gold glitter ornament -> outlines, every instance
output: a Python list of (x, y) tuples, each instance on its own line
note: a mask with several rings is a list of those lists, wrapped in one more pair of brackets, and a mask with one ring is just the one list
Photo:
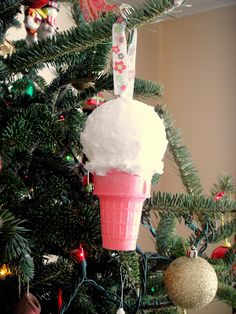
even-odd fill
[(218, 283), (217, 277), (213, 267), (204, 259), (200, 257), (197, 257), (197, 251), (196, 255), (179, 257), (171, 263), (167, 269), (164, 274), (164, 282), (166, 291), (169, 297), (175, 305), (185, 309), (195, 309), (202, 308), (206, 306), (213, 300), (215, 296), (217, 291)]

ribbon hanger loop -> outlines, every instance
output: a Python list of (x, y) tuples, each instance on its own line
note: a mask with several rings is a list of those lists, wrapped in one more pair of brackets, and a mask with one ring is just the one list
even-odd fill
[(126, 97), (132, 99), (133, 97), (134, 84), (135, 72), (136, 48), (137, 44), (137, 30), (135, 29), (130, 33), (129, 38), (129, 45), (127, 44), (126, 31), (126, 21), (128, 17), (134, 9), (130, 5), (124, 4), (120, 8), (122, 19), (120, 19), (113, 25), (112, 36), (113, 46), (112, 44), (113, 60), (113, 72), (114, 88), (114, 92), (116, 96), (121, 96)]

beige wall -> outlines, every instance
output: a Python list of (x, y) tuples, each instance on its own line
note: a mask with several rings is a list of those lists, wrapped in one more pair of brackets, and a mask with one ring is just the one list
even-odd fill
[(236, 67), (236, 6), (205, 13), (161, 24), (161, 41), (159, 49), (161, 56), (159, 66), (158, 77), (165, 87), (165, 94), (164, 101), (173, 114), (176, 120), (176, 125), (182, 129), (184, 140), (191, 152), (199, 170), (205, 192), (209, 191), (219, 172), (226, 171), (234, 176), (236, 168), (235, 158), (236, 146), (236, 141), (234, 141), (236, 108), (235, 103)]
[[(137, 63), (137, 75), (149, 79), (154, 79), (164, 84), (164, 98), (160, 101), (167, 105), (174, 116), (176, 121), (176, 126), (182, 130), (184, 141), (190, 150), (199, 170), (205, 192), (208, 193), (219, 172), (227, 172), (234, 176), (236, 168), (234, 157), (236, 150), (236, 141), (234, 141), (235, 126), (234, 119), (236, 112), (235, 99), (236, 69), (236, 5), (227, 8), (204, 13), (179, 19), (175, 19), (146, 27), (139, 31), (139, 45)], [(182, 188), (176, 183), (175, 179), (169, 180), (169, 169), (166, 165), (160, 188), (179, 192)]]
[[(236, 151), (236, 143), (235, 138), (236, 128), (235, 124), (236, 110), (235, 98), (236, 80), (236, 5), (226, 8), (179, 19), (173, 19), (165, 22), (145, 27), (139, 31), (139, 45), (137, 65), (137, 74), (142, 77), (159, 81), (164, 85), (164, 97), (161, 102), (166, 104), (175, 118), (176, 126), (182, 130), (184, 141), (190, 151), (198, 169), (205, 193), (209, 193), (211, 187), (220, 173), (226, 172), (235, 177), (236, 165), (235, 161)], [(182, 190), (181, 183), (169, 161), (166, 158), (164, 172), (160, 185), (154, 188), (164, 191), (178, 192)], [(193, 314), (201, 313), (228, 314), (232, 313), (231, 308), (220, 302), (216, 301), (204, 309), (197, 311), (188, 311)], [(140, 238), (140, 243), (145, 250), (153, 249), (153, 243), (148, 233), (141, 227)], [(179, 231), (183, 234), (187, 233), (182, 225)]]

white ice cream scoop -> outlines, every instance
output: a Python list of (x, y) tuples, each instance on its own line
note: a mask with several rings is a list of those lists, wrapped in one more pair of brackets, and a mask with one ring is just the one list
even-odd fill
[(105, 175), (110, 169), (117, 169), (126, 172), (138, 175), (149, 181), (154, 173), (163, 173), (163, 164), (162, 160), (168, 143), (166, 137), (165, 128), (162, 119), (155, 113), (154, 108), (143, 103), (129, 98), (120, 97), (109, 101), (94, 110), (89, 116), (86, 122), (85, 128), (81, 136), (81, 142), (88, 160), (85, 167), (90, 171), (99, 175)]

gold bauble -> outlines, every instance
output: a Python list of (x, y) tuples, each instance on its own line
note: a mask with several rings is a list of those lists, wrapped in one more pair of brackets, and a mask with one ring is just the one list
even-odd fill
[(178, 258), (171, 263), (167, 269), (164, 274), (164, 281), (167, 294), (175, 305), (185, 309), (193, 309), (202, 308), (209, 304), (215, 297), (218, 285), (218, 282), (216, 274), (212, 266), (204, 259), (200, 257), (192, 258), (184, 256)]

